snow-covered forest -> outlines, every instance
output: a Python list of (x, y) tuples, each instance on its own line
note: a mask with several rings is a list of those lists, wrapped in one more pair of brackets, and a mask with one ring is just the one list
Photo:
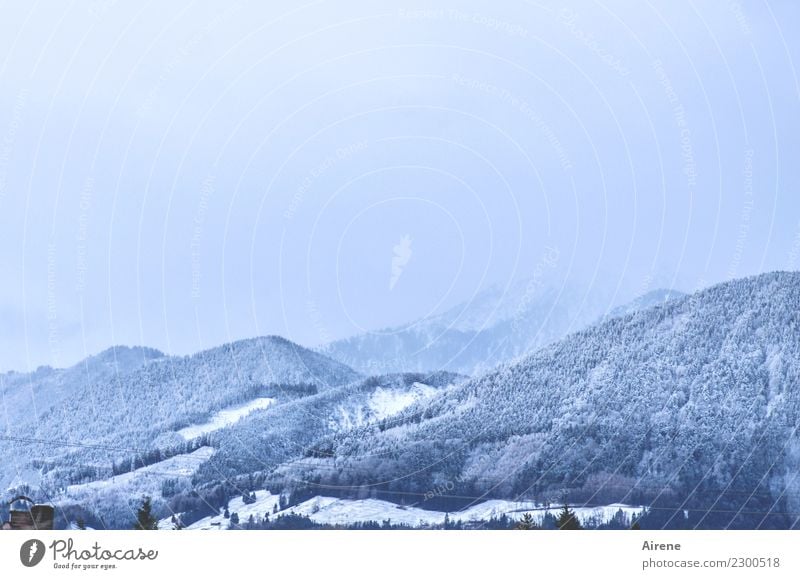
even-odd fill
[[(542, 516), (563, 502), (588, 510), (618, 504), (628, 521), (653, 528), (796, 528), (800, 511), (800, 273), (773, 273), (724, 283), (690, 295), (658, 292), (582, 325), (580, 330), (531, 348), (473, 376), (438, 370), (375, 374), (353, 370), (334, 354), (354, 350), (381, 363), (381, 354), (394, 361), (398, 350), (359, 340), (314, 352), (276, 336), (233, 343), (187, 357), (171, 357), (147, 348), (114, 348), (64, 371), (44, 367), (31, 374), (4, 374), (0, 383), (9, 420), (0, 447), (6, 465), (3, 483), (14, 492), (24, 490), (56, 505), (63, 527), (79, 519), (104, 528), (129, 528), (143, 496), (151, 497), (156, 516), (189, 528), (244, 528), (244, 523), (229, 525), (231, 505), (238, 501), (264, 508), (249, 528), (269, 528), (283, 515), (285, 525), (347, 525), (349, 508), (353, 524), (372, 525), (371, 514), (405, 523), (414, 519), (429, 525), (460, 521), (478, 525), (480, 505), (501, 505), (486, 520), (529, 510)], [(511, 341), (518, 337), (519, 317), (497, 318), (491, 328)], [(595, 526), (606, 525), (618, 512), (606, 510)], [(523, 324), (535, 324), (535, 314), (529, 313)], [(547, 307), (548, 295), (532, 311)], [(270, 505), (254, 502), (272, 496)]]

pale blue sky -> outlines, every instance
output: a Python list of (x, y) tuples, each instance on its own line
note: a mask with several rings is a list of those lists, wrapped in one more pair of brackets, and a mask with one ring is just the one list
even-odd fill
[(529, 276), (550, 247), (559, 249), (559, 267), (548, 270), (549, 281), (617, 290), (616, 302), (655, 287), (696, 288), (727, 279), (777, 269), (796, 269), (800, 256), (800, 93), (798, 82), (800, 8), (793, 2), (523, 2), (374, 2), (53, 2), (3, 2), (0, 27), (0, 370), (66, 364), (113, 344), (144, 344), (178, 354), (257, 334), (280, 334), (307, 345), (424, 316), (469, 299), (479, 289)]

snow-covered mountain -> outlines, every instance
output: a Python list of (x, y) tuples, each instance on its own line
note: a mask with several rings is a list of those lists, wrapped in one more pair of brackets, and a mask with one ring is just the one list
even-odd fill
[[(90, 357), (67, 369), (56, 369), (44, 366), (31, 373), (10, 372), (0, 375), (0, 392), (2, 396), (4, 419), (3, 437), (0, 441), (0, 456), (5, 466), (0, 472), (0, 483), (6, 486), (38, 481), (41, 474), (39, 464), (32, 463), (50, 454), (69, 454), (75, 447), (59, 447), (45, 442), (75, 439), (75, 432), (85, 432), (86, 423), (80, 420), (85, 415), (82, 410), (71, 418), (66, 415), (66, 409), (72, 404), (72, 400), (82, 400), (85, 408), (87, 392), (92, 392), (118, 380), (122, 380), (131, 374), (163, 358), (164, 354), (154, 349), (144, 348), (115, 347)], [(33, 441), (46, 421), (63, 426), (75, 423), (81, 423), (80, 429), (71, 432), (65, 428), (59, 435), (42, 443)]]
[[(316, 394), (285, 398), (256, 399), (271, 402), (237, 406), (212, 416), (211, 420), (185, 428), (177, 433), (185, 439), (194, 433), (198, 437), (176, 445), (182, 451), (175, 455), (152, 451), (143, 456), (146, 462), (118, 463), (114, 471), (89, 482), (71, 485), (53, 494), (62, 510), (81, 510), (85, 518), (102, 526), (125, 527), (129, 522), (132, 503), (145, 494), (152, 497), (154, 510), (161, 516), (187, 510), (186, 504), (196, 505), (196, 488), (212, 488), (226, 485), (222, 492), (233, 492), (241, 480), (252, 481), (252, 474), (307, 455), (314, 444), (326, 435), (341, 433), (378, 422), (389, 423), (395, 414), (416, 403), (420, 403), (461, 380), (460, 376), (444, 373), (429, 375), (409, 374), (367, 378), (341, 386), (328, 388)], [(162, 444), (168, 439), (163, 436), (159, 440)]]
[(408, 371), (433, 371), (441, 369), (475, 376), (489, 370), (500, 363), (553, 342), (570, 332), (582, 329), (604, 315), (608, 306), (597, 295), (587, 296), (585, 290), (573, 286), (547, 287), (533, 280), (526, 280), (506, 288), (492, 287), (475, 295), (472, 299), (441, 314), (401, 326), (367, 333), (330, 343), (319, 350), (325, 354), (367, 374), (379, 374)]
[(800, 513), (800, 342), (800, 273), (774, 273), (726, 283), (612, 320), (570, 336), (518, 362), (466, 382), (420, 406), (412, 406), (390, 425), (375, 425), (324, 440), (315, 456), (286, 466), (278, 474), (286, 481), (307, 479), (326, 486), (366, 485), (424, 493), (447, 483), (453, 494), (472, 497), (527, 498), (567, 494), (575, 500), (614, 502), (653, 501), (693, 513), (690, 524), (704, 526), (790, 526), (797, 523), (781, 513)]
[(107, 475), (119, 459), (137, 457), (158, 450), (178, 451), (187, 442), (180, 430), (212, 420), (217, 413), (230, 407), (268, 398), (284, 401), (338, 387), (358, 379), (360, 375), (344, 365), (278, 337), (266, 337), (236, 342), (185, 357), (169, 357), (150, 350), (117, 348), (90, 359), (68, 370), (41, 369), (32, 375), (5, 375), (2, 387), (6, 406), (15, 418), (7, 423), (4, 440), (0, 444), (0, 455), (11, 468), (4, 471), (6, 485), (23, 482), (37, 483), (40, 475), (54, 487)]
[(91, 457), (98, 465), (83, 472), (86, 482), (53, 487), (46, 491), (49, 500), (57, 505), (57, 516), (67, 525), (76, 513), (98, 527), (127, 528), (136, 503), (145, 495), (152, 497), (154, 511), (160, 515), (200, 508), (207, 508), (209, 503), (221, 500), (219, 495), (207, 501), (198, 498), (197, 489), (205, 489), (210, 495), (234, 493), (241, 480), (253, 480), (252, 474), (306, 456), (314, 444), (326, 435), (342, 432), (380, 422), (390, 424), (392, 416), (413, 404), (423, 402), (446, 388), (452, 387), (463, 378), (453, 374), (437, 373), (432, 375), (408, 374), (365, 378), (334, 387), (330, 382), (317, 393), (302, 383), (297, 392), (287, 383), (271, 389), (272, 398), (261, 397), (223, 409), (200, 421), (177, 430), (170, 425), (167, 431), (156, 429), (148, 431), (151, 442), (137, 452), (131, 450), (129, 456), (108, 444), (116, 434), (108, 434), (100, 443), (72, 456), (53, 457), (59, 481), (72, 474)]
[[(545, 508), (564, 499), (588, 509), (608, 505), (643, 505), (650, 526), (789, 527), (797, 524), (787, 513), (800, 512), (800, 285), (800, 273), (774, 273), (722, 284), (685, 297), (666, 291), (646, 296), (612, 316), (556, 341), (557, 327), (542, 321), (559, 309), (560, 298), (547, 298), (551, 311), (509, 309), (439, 320), (454, 332), (476, 332), (505, 357), (522, 352), (508, 336), (549, 337), (551, 344), (472, 379), (450, 372), (390, 373), (366, 378), (342, 363), (275, 336), (237, 342), (185, 357), (169, 357), (152, 350), (115, 348), (68, 370), (41, 369), (30, 375), (4, 374), (0, 383), (5, 403), (15, 406), (0, 446), (7, 486), (25, 481), (58, 506), (62, 522), (79, 512), (92, 526), (126, 528), (141, 494), (151, 495), (158, 516), (182, 513), (201, 520), (242, 492), (286, 493), (289, 505), (318, 523), (342, 524), (350, 513), (419, 513), (467, 512), (482, 505), (529, 503)], [(376, 359), (395, 363), (392, 349), (375, 352)], [(493, 324), (488, 332), (475, 325), (486, 318)], [(43, 401), (31, 414), (27, 398)]]
[(58, 406), (68, 397), (87, 385), (107, 382), (117, 377), (125, 376), (153, 361), (164, 357), (164, 353), (148, 348), (114, 347), (90, 357), (71, 367), (64, 369), (55, 369), (45, 365), (30, 373), (9, 372), (0, 375), (0, 390), (3, 396), (5, 423), (12, 428), (16, 426), (27, 426), (37, 421), (39, 416)]
[(494, 286), (476, 294), (473, 298), (441, 314), (401, 326), (362, 334), (325, 345), (319, 351), (366, 374), (445, 370), (475, 376), (485, 373), (500, 364), (530, 353), (595, 323), (653, 306), (684, 295), (674, 290), (654, 290), (627, 303), (613, 307), (614, 299), (601, 289), (583, 287), (572, 284), (553, 286), (532, 278), (503, 287)]

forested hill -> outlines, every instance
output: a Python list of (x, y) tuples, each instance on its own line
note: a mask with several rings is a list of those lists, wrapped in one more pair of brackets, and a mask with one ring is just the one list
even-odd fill
[(449, 480), (461, 496), (538, 497), (564, 492), (580, 500), (619, 501), (655, 501), (698, 511), (701, 524), (754, 526), (754, 519), (770, 511), (773, 518), (800, 512), (800, 441), (797, 431), (800, 420), (800, 273), (773, 273), (726, 283), (578, 332), (516, 363), (467, 382), (428, 402), (424, 408), (413, 407), (390, 425), (376, 425), (325, 440), (319, 447), (335, 459), (308, 459), (302, 467), (295, 464), (280, 474), (309, 478), (328, 484), (374, 484), (423, 493)]
[(13, 398), (19, 420), (9, 422), (5, 439), (0, 442), (0, 455), (16, 467), (4, 473), (7, 485), (17, 481), (34, 483), (41, 473), (55, 483), (75, 479), (71, 473), (89, 472), (97, 465), (109, 468), (114, 461), (143, 449), (172, 446), (183, 439), (175, 433), (181, 428), (207, 420), (220, 410), (261, 397), (269, 397), (284, 401), (338, 387), (360, 378), (359, 374), (346, 366), (279, 337), (265, 337), (231, 343), (189, 356), (165, 356), (150, 350), (117, 348), (64, 371), (43, 369), (32, 375), (5, 376), (2, 386), (7, 400)]
[(200, 469), (200, 478), (209, 480), (232, 477), (271, 468), (283, 462), (300, 458), (309, 453), (315, 443), (328, 434), (346, 432), (381, 421), (391, 424), (394, 415), (415, 404), (422, 406), (435, 395), (453, 387), (465, 378), (445, 371), (427, 374), (397, 374), (366, 378), (346, 385), (277, 405), (264, 412), (255, 413), (214, 435), (214, 445), (218, 451), (212, 459)]

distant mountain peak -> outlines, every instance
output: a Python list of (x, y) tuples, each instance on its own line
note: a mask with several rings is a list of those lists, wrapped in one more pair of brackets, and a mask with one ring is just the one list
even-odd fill
[(660, 288), (651, 290), (629, 302), (613, 309), (602, 319), (607, 319), (627, 315), (653, 307), (665, 304), (673, 300), (681, 298), (688, 295), (680, 291), (673, 289), (668, 289)]
[(165, 353), (157, 349), (143, 346), (135, 346), (117, 345), (108, 348), (88, 358), (88, 360), (105, 361), (113, 361), (120, 358), (132, 358), (138, 356), (145, 360), (151, 360), (166, 357)]

